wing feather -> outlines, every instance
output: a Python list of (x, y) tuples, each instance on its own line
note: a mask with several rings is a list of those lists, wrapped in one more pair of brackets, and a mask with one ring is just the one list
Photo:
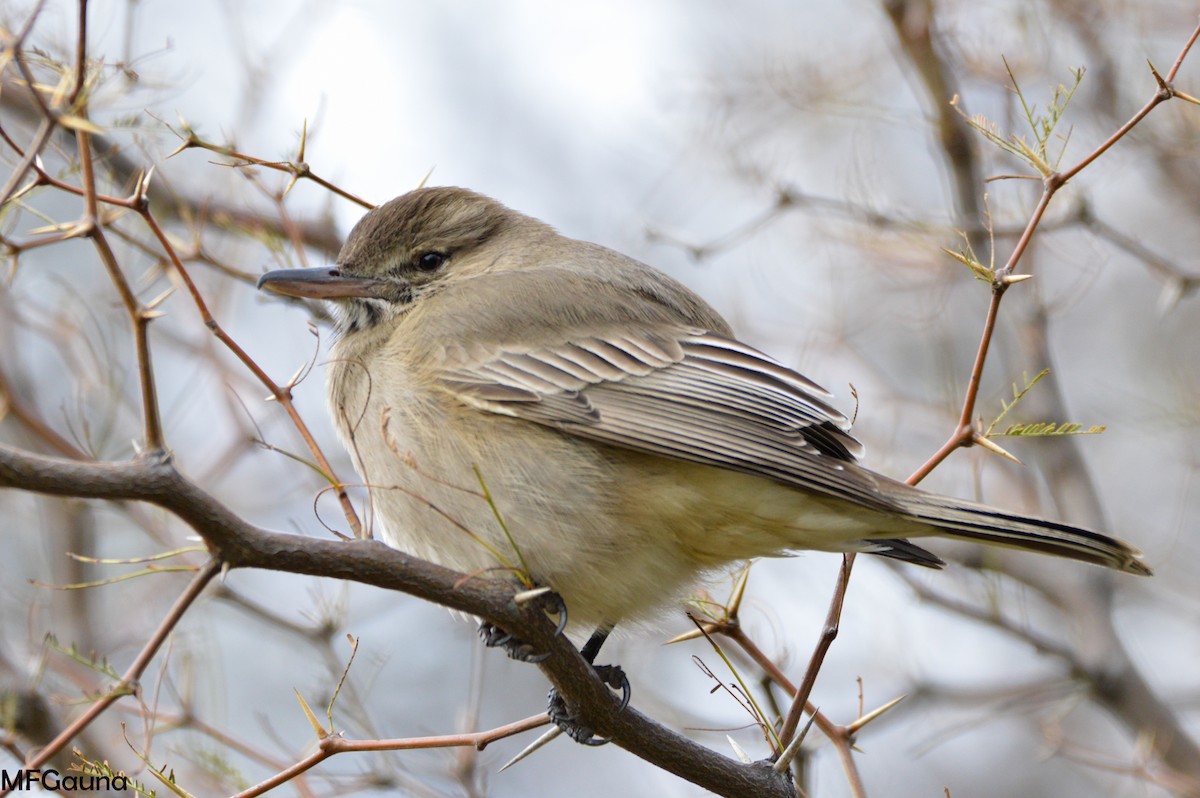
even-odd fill
[(847, 418), (824, 400), (831, 395), (816, 384), (749, 346), (717, 334), (681, 327), (585, 337), (550, 346), (505, 349), (501, 346), (443, 373), (443, 385), (476, 408), (520, 418), (609, 444), (753, 474), (893, 512), (897, 508), (869, 473), (852, 465), (862, 447), (849, 433)]

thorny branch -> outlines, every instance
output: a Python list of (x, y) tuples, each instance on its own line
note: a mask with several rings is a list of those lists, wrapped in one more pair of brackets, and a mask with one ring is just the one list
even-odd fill
[[(166, 452), (150, 354), (150, 324), (156, 313), (141, 302), (123, 274), (106, 234), (105, 206), (131, 209), (138, 213), (189, 292), (204, 324), (280, 402), (338, 493), (351, 528), (358, 534), (360, 525), (344, 489), (291, 402), (291, 385), (278, 386), (219, 325), (149, 207), (149, 175), (143, 175), (128, 199), (105, 195), (97, 190), (91, 134), (85, 125), (64, 121), (64, 114), (87, 120), (86, 0), (81, 0), (72, 89), (55, 108), (41, 94), (22, 54), (24, 43), (45, 3), (38, 4), (20, 31), (4, 41), (4, 55), (16, 63), (42, 116), (30, 143), (22, 149), (4, 130), (0, 133), (20, 159), (0, 193), (3, 204), (37, 186), (48, 186), (84, 197), (83, 218), (66, 233), (26, 243), (27, 248), (83, 235), (90, 238), (132, 323), (143, 416), (143, 454), (129, 463), (77, 462), (82, 453), (14, 403), (0, 374), (0, 394), (7, 394), (9, 408), (46, 443), (74, 460), (44, 458), (0, 445), (0, 486), (67, 496), (144, 501), (164, 507), (191, 525), (206, 541), (214, 557), (196, 575), (113, 690), (92, 706), (29, 762), (32, 768), (50, 758), (121, 696), (138, 690), (138, 681), (167, 636), (220, 568), (254, 567), (343, 578), (398, 590), (486, 618), (553, 653), (542, 667), (564, 695), (570, 695), (599, 731), (646, 760), (725, 795), (790, 795), (790, 786), (767, 768), (737, 764), (664, 729), (633, 710), (617, 713), (613, 697), (573, 648), (552, 634), (545, 619), (516, 608), (504, 587), (469, 579), (368, 541), (338, 543), (269, 533), (247, 524), (176, 471)], [(1159, 89), (1140, 111), (1072, 168), (1045, 176), (1041, 197), (1004, 266), (995, 272), (990, 303), (956, 429), (946, 442), (908, 481), (916, 484), (955, 450), (978, 442), (971, 423), (1002, 297), (1019, 276), (1015, 271), (1056, 192), (1122, 138), (1158, 105), (1175, 96), (1194, 101), (1174, 87), (1175, 76), (1200, 32), (1198, 25), (1165, 77), (1154, 73)], [(799, 688), (792, 684), (735, 624), (723, 629), (796, 699), (782, 730), (785, 744), (795, 732), (808, 701), (826, 652), (835, 637), (855, 556), (845, 556), (823, 634)], [(339, 751), (445, 744), (483, 745), (502, 730), (429, 740), (350, 742), (331, 735), (322, 740), (320, 752), (245, 793), (251, 795), (284, 782)], [(48, 175), (37, 160), (55, 132), (72, 128), (83, 181), (78, 187)], [(287, 172), (295, 179), (308, 179), (367, 208), (369, 204), (314, 175), (302, 155), (297, 162), (267, 162), (230, 149), (210, 146), (189, 134), (183, 148), (200, 146), (233, 158), (239, 166), (252, 165)], [(818, 723), (835, 742), (855, 795), (866, 795), (850, 752), (856, 725), (838, 726), (818, 715)], [(35, 176), (33, 185), (20, 187), (31, 171)], [(946, 76), (934, 69), (924, 79)]]
[[(165, 508), (190, 525), (205, 541), (213, 555), (212, 569), (263, 568), (276, 571), (344, 579), (406, 593), (489, 621), (550, 655), (539, 666), (562, 694), (569, 695), (597, 730), (623, 748), (670, 772), (729, 798), (750, 795), (792, 797), (791, 784), (762, 764), (743, 765), (674, 733), (630, 707), (622, 711), (618, 700), (570, 642), (556, 632), (556, 626), (537, 607), (516, 605), (508, 584), (471, 578), (410, 556), (375, 541), (328, 541), (265, 531), (246, 522), (180, 474), (166, 458), (145, 458), (123, 463), (82, 463), (26, 453), (0, 444), (0, 485), (41, 493), (82, 498), (139, 500)], [(88, 712), (88, 721), (100, 714)]]
[[(332, 484), (353, 536), (361, 536), (364, 530), (342, 481), (338, 477), (292, 402), (291, 385), (280, 386), (230, 337), (212, 315), (200, 293), (151, 210), (149, 199), (149, 174), (141, 175), (131, 196), (125, 199), (101, 195), (97, 190), (89, 132), (80, 126), (75, 130), (83, 185), (77, 188), (50, 177), (36, 162), (37, 148), (30, 147), (22, 156), (37, 173), (37, 183), (62, 187), (83, 196), (85, 207), (84, 217), (64, 235), (44, 239), (48, 243), (76, 236), (87, 236), (92, 240), (132, 322), (144, 417), (143, 445), (147, 453), (159, 452), (165, 447), (154, 381), (149, 342), (149, 326), (157, 312), (142, 305), (121, 271), (104, 231), (105, 224), (99, 209), (101, 203), (136, 210), (156, 238), (180, 279), (184, 282), (204, 324), (271, 393), (272, 397), (283, 407), (326, 478)], [(77, 47), (76, 83), (66, 102), (76, 115), (86, 117), (86, 95), (83, 91), (86, 78), (86, 0), (79, 2), (80, 30)], [(55, 113), (38, 91), (32, 76), (25, 67), (24, 72), (31, 92), (46, 115), (45, 122), (54, 128)], [(11, 49), (18, 64), (24, 65), (19, 46), (23, 36), (19, 36), (5, 47)], [(40, 5), (31, 16), (23, 33), (27, 33), (40, 9)], [(5, 135), (10, 145), (19, 151), (19, 147)]]
[[(905, 481), (915, 486), (957, 449), (971, 446), (978, 442), (979, 436), (972, 423), (984, 368), (993, 338), (1001, 300), (1009, 287), (1025, 278), (1015, 272), (1054, 195), (1073, 178), (1127, 134), (1158, 105), (1178, 95), (1173, 82), (1189, 51), (1200, 35), (1199, 23), (1180, 51), (1165, 79), (1153, 72), (1159, 87), (1156, 93), (1133, 117), (1075, 165), (1063, 172), (1053, 172), (1043, 178), (1043, 191), (1021, 235), (1003, 267), (997, 269), (993, 278), (991, 299), (985, 318), (980, 342), (969, 377), (957, 426), (944, 445)], [(842, 606), (855, 557), (853, 553), (843, 554), (843, 562), (830, 604), (828, 617), (820, 639), (808, 666), (804, 686), (797, 692), (781, 736), (785, 744), (789, 741), (808, 702), (809, 692), (830, 645), (837, 634)], [(1183, 754), (1176, 758), (1181, 744), (1178, 734), (1170, 736), (1162, 753), (1170, 764), (1192, 763), (1196, 757)], [(889, 3), (889, 12), (896, 16), (904, 3)], [(854, 795), (866, 795), (851, 778)], [(961, 168), (961, 159), (951, 155), (951, 159)], [(938, 74), (938, 70), (928, 70), (926, 74)]]

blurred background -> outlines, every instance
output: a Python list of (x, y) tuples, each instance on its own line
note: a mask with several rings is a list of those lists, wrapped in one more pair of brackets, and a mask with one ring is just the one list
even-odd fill
[[(256, 294), (254, 281), (265, 269), (327, 263), (363, 209), (314, 183), (271, 170), (185, 143), (188, 137), (268, 161), (300, 162), (364, 201), (378, 204), (421, 184), (468, 186), (579, 237), (628, 253), (681, 279), (725, 314), (741, 337), (828, 387), (855, 417), (869, 467), (903, 480), (953, 432), (991, 293), (943, 248), (1005, 262), (1042, 189), (1039, 180), (984, 180), (1032, 170), (966, 126), (964, 114), (1034, 141), (1012, 81), (1039, 115), (1087, 69), (1048, 146), (1064, 168), (1086, 156), (1154, 95), (1148, 60), (1165, 75), (1197, 22), (1194, 3), (1060, 0), (665, 3), (171, 2), (167, 0), (90, 3), (91, 120), (102, 129), (103, 191), (125, 197), (138, 170), (152, 166), (154, 206), (218, 322), (277, 382), (308, 367), (295, 402), (340, 476), (354, 477), (324, 412), (324, 364), (331, 331), (318, 311)], [(985, 428), (1042, 369), (1051, 370), (1001, 422), (1071, 422), (1108, 428), (1100, 435), (996, 439), (1025, 465), (976, 449), (959, 451), (923, 483), (927, 488), (1108, 530), (1144, 549), (1154, 579), (1112, 576), (1078, 564), (931, 544), (958, 565), (928, 573), (860, 557), (837, 637), (811, 699), (840, 724), (903, 694), (907, 700), (860, 734), (858, 760), (869, 795), (1200, 795), (1200, 571), (1195, 519), (1200, 515), (1200, 315), (1194, 290), (1200, 277), (1200, 107), (1167, 102), (1057, 195), (1019, 271), (1035, 276), (1007, 294), (977, 413)], [(196, 796), (238, 792), (311, 753), (315, 738), (293, 691), (316, 709), (330, 700), (356, 636), (359, 648), (333, 720), (352, 739), (440, 734), (496, 726), (543, 710), (547, 683), (539, 671), (481, 647), (472, 624), (410, 597), (329, 580), (239, 570), (188, 613), (144, 680), (142, 700), (121, 702), (76, 743), (89, 756), (137, 773), (140, 753)], [(137, 558), (198, 544), (184, 525), (155, 508), (43, 498), (10, 490), (0, 493), (0, 689), (46, 702), (38, 717), (60, 726), (111, 681), (100, 662), (122, 672), (185, 584), (186, 574), (154, 573), (86, 589), (57, 589), (139, 572), (143, 566), (68, 558)], [(27, 247), (80, 216), (79, 198), (42, 186), (4, 207), (0, 229), (11, 258), (0, 289), (0, 441), (47, 453), (128, 459), (140, 434), (138, 382), (127, 317), (91, 245), (77, 240)], [(167, 440), (181, 469), (248, 521), (324, 537), (346, 524), (286, 415), (206, 328), (138, 217), (110, 211), (120, 265), (144, 302), (160, 298), (151, 338)], [(508, 771), (496, 772), (533, 734), (473, 750), (341, 754), (277, 793), (305, 795), (521, 796), (698, 795), (703, 792), (615, 747), (585, 748), (560, 740)], [(731, 679), (705, 641), (662, 645), (689, 625), (681, 612), (615, 640), (602, 657), (627, 669), (637, 708), (727, 754), (730, 736), (756, 760), (769, 754), (750, 718), (692, 659)], [(841, 557), (807, 553), (754, 565), (742, 617), (748, 632), (798, 682), (821, 629)], [(52, 87), (76, 47), (75, 4), (46, 2), (26, 43), (35, 73)], [(813, 796), (851, 794), (836, 756), (814, 730), (805, 746), (803, 785)], [(4, 65), (0, 126), (23, 147), (41, 122), (11, 63)], [(78, 185), (72, 139), (54, 138), (42, 156), (47, 172)], [(9, 722), (8, 770), (40, 737)], [(34, 4), (6, 0), (0, 23), (10, 33), (22, 27)], [(1200, 96), (1200, 52), (1179, 72), (1178, 88)], [(0, 145), (5, 182), (20, 156)], [(731, 583), (719, 574), (708, 589), (723, 601)], [(204, 558), (192, 551), (159, 564), (194, 565)]]

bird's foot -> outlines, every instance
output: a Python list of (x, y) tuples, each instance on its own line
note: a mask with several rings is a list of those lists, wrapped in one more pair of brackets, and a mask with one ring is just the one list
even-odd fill
[(510, 658), (521, 662), (536, 663), (543, 661), (548, 657), (548, 653), (538, 652), (532, 644), (519, 640), (495, 625), (485, 621), (480, 624), (479, 635), (487, 647), (502, 647)]
[[(595, 735), (595, 730), (579, 716), (577, 710), (569, 705), (553, 687), (548, 696), (548, 714), (552, 722), (572, 739), (584, 745), (597, 746), (608, 743), (609, 739)], [(624, 710), (628, 706), (631, 696), (631, 685), (622, 668), (616, 665), (594, 666), (595, 672), (608, 687), (621, 693), (620, 710)]]
[[(544, 652), (540, 652), (531, 644), (515, 638), (509, 633), (489, 622), (485, 621), (480, 623), (479, 634), (487, 647), (499, 647), (504, 649), (510, 658), (521, 662), (536, 663), (544, 661), (550, 654)], [(566, 606), (560, 595), (553, 591), (547, 590), (527, 600), (541, 602), (544, 611), (549, 615), (557, 616), (558, 622), (555, 635), (561, 634), (566, 627), (568, 618)]]

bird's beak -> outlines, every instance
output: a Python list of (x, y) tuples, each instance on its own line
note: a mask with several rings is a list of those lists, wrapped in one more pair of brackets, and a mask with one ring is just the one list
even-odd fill
[(274, 270), (263, 274), (257, 282), (257, 288), (288, 296), (333, 300), (363, 297), (381, 297), (388, 282), (372, 278), (344, 275), (336, 268), (315, 268)]

